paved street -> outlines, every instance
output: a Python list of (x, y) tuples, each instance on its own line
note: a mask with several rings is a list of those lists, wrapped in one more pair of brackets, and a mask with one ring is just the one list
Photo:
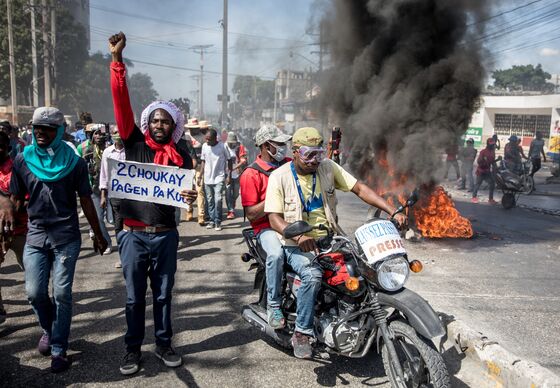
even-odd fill
[[(149, 318), (147, 325), (143, 370), (129, 379), (120, 375), (118, 365), (123, 354), (124, 314), (125, 293), (121, 272), (112, 266), (118, 257), (116, 252), (105, 258), (94, 255), (89, 241), (85, 240), (77, 269), (74, 287), (75, 307), (70, 346), (73, 363), (71, 370), (60, 375), (52, 375), (49, 371), (50, 359), (41, 356), (34, 350), (41, 331), (26, 301), (23, 290), (23, 274), (19, 272), (11, 254), (2, 268), (1, 284), (9, 319), (0, 328), (0, 380), (3, 386), (128, 386), (147, 384), (151, 386), (232, 387), (331, 386), (358, 385), (388, 387), (380, 359), (373, 352), (365, 359), (353, 360), (334, 356), (329, 360), (300, 361), (273, 345), (257, 331), (240, 319), (240, 306), (255, 299), (252, 289), (253, 274), (239, 258), (244, 248), (240, 234), (241, 219), (226, 223), (223, 232), (210, 232), (194, 223), (181, 223), (181, 241), (174, 299), (174, 342), (178, 351), (184, 355), (185, 366), (174, 370), (167, 369), (153, 355), (153, 326)], [(453, 348), (444, 354), (452, 372), (455, 387), (477, 386), (481, 373), (476, 366), (461, 360)], [(352, 200), (344, 198), (342, 204), (344, 211), (360, 212)], [(88, 231), (83, 224), (84, 240)], [(437, 294), (427, 296), (439, 300)], [(148, 318), (152, 314), (149, 305)]]

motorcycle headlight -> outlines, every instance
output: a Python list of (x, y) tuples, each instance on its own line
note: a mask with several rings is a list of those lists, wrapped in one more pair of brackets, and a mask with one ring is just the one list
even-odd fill
[(379, 286), (388, 291), (395, 291), (401, 289), (407, 281), (410, 271), (408, 262), (404, 257), (400, 256), (398, 257), (392, 258), (382, 262), (377, 269), (377, 279)]

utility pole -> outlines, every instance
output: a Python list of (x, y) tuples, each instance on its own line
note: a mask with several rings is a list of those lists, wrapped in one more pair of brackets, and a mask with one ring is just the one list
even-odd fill
[(10, 81), (11, 94), (12, 116), (12, 124), (18, 124), (18, 120), (17, 113), (18, 109), (17, 102), (16, 76), (15, 71), (15, 60), (13, 42), (13, 30), (11, 8), (11, 0), (7, 0), (7, 13), (8, 33), (9, 55)]
[(273, 125), (276, 125), (277, 115), (277, 76), (274, 80), (274, 100), (273, 119)]
[(213, 46), (211, 43), (207, 45), (196, 45), (190, 48), (195, 52), (200, 54), (200, 70), (199, 83), (199, 100), (198, 107), (199, 113), (199, 118), (202, 118), (204, 116), (203, 97), (203, 89), (204, 69), (203, 71), (204, 65), (204, 54), (207, 50), (209, 48)]
[(51, 21), (50, 19), (51, 25), (51, 55), (52, 61), (53, 77), (51, 85), (52, 89), (52, 103), (56, 105), (57, 97), (57, 75), (56, 58), (57, 58), (55, 50), (56, 50), (56, 0), (51, 0), (52, 4), (51, 5)]
[(50, 59), (49, 40), (47, 28), (48, 22), (47, 0), (42, 0), (42, 28), (43, 50), (43, 58), (44, 80), (44, 91), (45, 99), (44, 103), (46, 107), (51, 106), (51, 91), (50, 68)]
[(227, 124), (228, 96), (228, 86), (227, 88), (228, 80), (228, 25), (228, 0), (223, 0), (223, 17), (222, 22), (223, 34), (223, 38), (222, 79), (222, 125), (224, 128)]
[(35, 0), (30, 0), (31, 31), (31, 47), (32, 69), (32, 95), (33, 97), (32, 102), (34, 107), (38, 107), (39, 105), (38, 75), (37, 58), (37, 50), (36, 33), (35, 14), (36, 10), (35, 5)]

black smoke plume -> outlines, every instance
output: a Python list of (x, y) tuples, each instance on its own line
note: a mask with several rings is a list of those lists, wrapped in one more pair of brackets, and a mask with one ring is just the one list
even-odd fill
[(484, 57), (480, 38), (484, 27), (481, 21), (488, 17), (488, 0), (330, 0), (322, 22), (323, 37), (329, 49), (331, 65), (322, 85), (323, 106), (329, 114), (330, 122), (340, 124), (345, 130), (344, 141), (352, 141), (350, 161), (352, 169), (364, 178), (382, 174), (372, 156), (386, 150), (388, 163), (399, 175), (404, 174), (416, 185), (434, 183), (444, 149), (458, 140), (466, 130), (479, 99), (485, 78)]

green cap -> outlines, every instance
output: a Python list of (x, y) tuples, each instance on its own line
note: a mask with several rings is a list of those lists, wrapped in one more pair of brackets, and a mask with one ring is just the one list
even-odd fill
[(317, 147), (323, 145), (323, 139), (321, 135), (317, 129), (312, 127), (305, 127), (297, 129), (292, 138), (292, 143), (297, 146), (302, 146)]

